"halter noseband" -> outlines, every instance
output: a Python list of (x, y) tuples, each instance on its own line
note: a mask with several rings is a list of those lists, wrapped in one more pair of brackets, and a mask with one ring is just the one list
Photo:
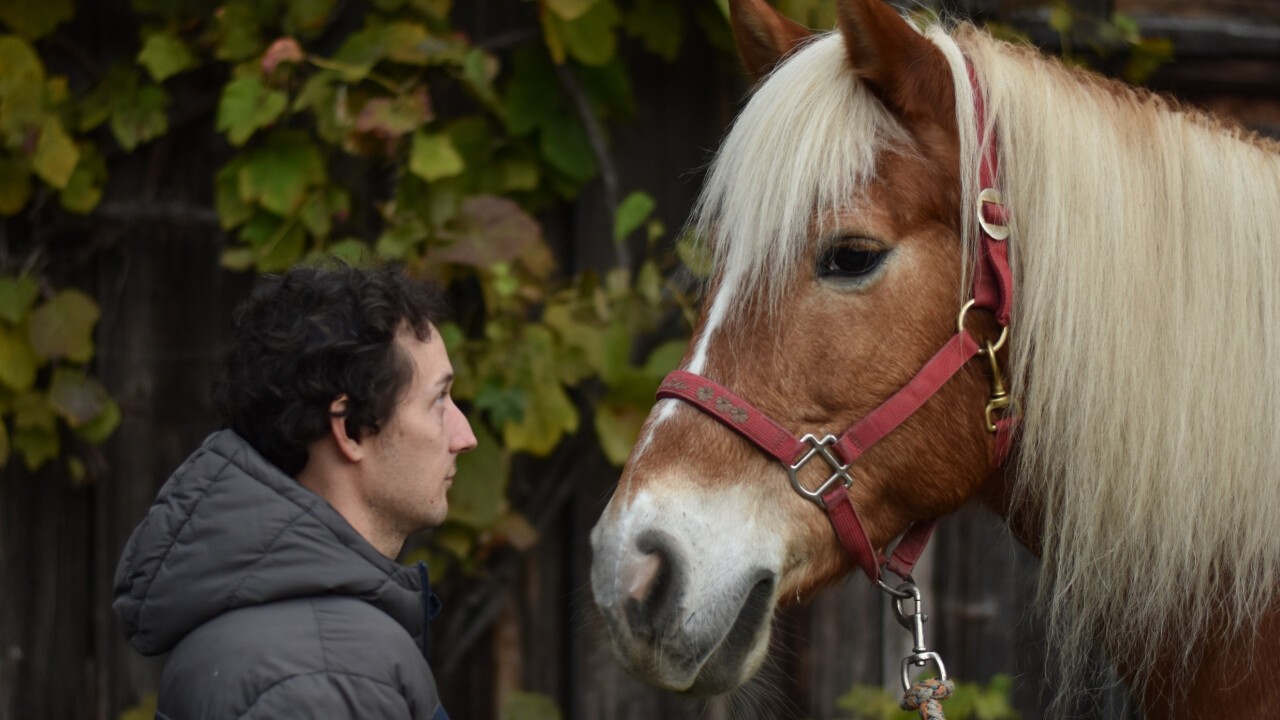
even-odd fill
[[(993, 393), (986, 407), (987, 429), (996, 434), (995, 468), (1003, 465), (1011, 444), (1015, 418), (992, 419), (992, 413), (1006, 409), (1009, 404), (995, 355), (1007, 338), (1013, 292), (1007, 245), (1009, 213), (997, 188), (998, 170), (994, 127), (987, 138), (984, 102), (971, 64), (967, 69), (974, 96), (976, 122), (982, 147), (977, 204), (980, 255), (973, 280), (973, 298), (960, 309), (956, 332), (906, 385), (838, 437), (807, 434), (799, 439), (771, 418), (728, 389), (700, 375), (680, 370), (670, 373), (657, 390), (657, 398), (684, 400), (734, 431), (785, 467), (795, 491), (825, 510), (842, 546), (873, 582), (880, 582), (882, 566), (906, 580), (930, 538), (936, 519), (917, 522), (908, 528), (887, 560), (873, 548), (846, 492), (853, 482), (848, 468), (864, 453), (913, 414), (972, 358), (981, 354), (989, 359), (993, 373)], [(980, 345), (964, 327), (965, 314), (974, 306), (992, 312), (1001, 330), (999, 340)], [(801, 485), (797, 474), (805, 464), (820, 457), (833, 471), (818, 488), (811, 490)]]

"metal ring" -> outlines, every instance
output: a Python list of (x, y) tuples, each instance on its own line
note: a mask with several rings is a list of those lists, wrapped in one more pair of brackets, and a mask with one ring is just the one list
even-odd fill
[(977, 220), (981, 228), (995, 241), (1004, 242), (1010, 235), (1010, 228), (1006, 225), (1000, 225), (986, 221), (984, 213), (984, 204), (1003, 205), (1002, 195), (999, 190), (992, 188), (985, 188), (979, 194), (977, 204)]
[(912, 685), (910, 678), (909, 669), (914, 666), (918, 668), (927, 666), (932, 660), (938, 670), (938, 679), (944, 683), (948, 681), (948, 676), (942, 660), (938, 653), (929, 651), (915, 653), (905, 658), (901, 664), (900, 678), (904, 692), (908, 692)]
[[(965, 333), (965, 328), (964, 323), (966, 314), (976, 303), (976, 297), (966, 302), (962, 307), (959, 313), (957, 321), (957, 332), (961, 334)], [(991, 352), (998, 351), (1005, 345), (1008, 335), (1008, 326), (1002, 326), (1000, 335), (995, 344), (990, 346)], [(988, 350), (984, 347), (980, 347), (978, 354), (984, 356), (988, 356)]]

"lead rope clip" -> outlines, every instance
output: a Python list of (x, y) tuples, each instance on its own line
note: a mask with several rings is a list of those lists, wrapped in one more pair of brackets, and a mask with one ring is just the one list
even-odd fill
[[(900, 681), (904, 692), (900, 707), (905, 710), (917, 710), (922, 720), (945, 720), (941, 704), (954, 690), (954, 684), (948, 678), (943, 661), (937, 653), (927, 649), (924, 632), (924, 624), (929, 618), (924, 612), (920, 590), (913, 582), (907, 581), (893, 588), (878, 580), (879, 587), (893, 599), (894, 614), (900, 625), (912, 632), (913, 642), (912, 652), (902, 660)], [(926, 667), (931, 663), (937, 666), (938, 674), (937, 678), (924, 678), (914, 683), (910, 680), (909, 669)], [(903, 607), (909, 602), (910, 608)]]

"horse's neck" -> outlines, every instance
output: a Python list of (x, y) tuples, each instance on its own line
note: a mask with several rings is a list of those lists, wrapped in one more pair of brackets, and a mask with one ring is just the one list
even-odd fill
[[(1176, 720), (1215, 720), (1220, 717), (1235, 720), (1269, 720), (1280, 716), (1280, 683), (1276, 683), (1275, 668), (1280, 659), (1280, 607), (1273, 607), (1260, 619), (1255, 637), (1234, 641), (1204, 641), (1196, 659), (1198, 664), (1193, 676), (1183, 680), (1175, 680), (1176, 659), (1172, 658), (1158, 666), (1157, 676), (1152, 678), (1141, 698), (1143, 717)], [(1141, 578), (1135, 578), (1135, 583), (1140, 586)]]
[[(1255, 636), (1230, 640), (1205, 640), (1198, 649), (1194, 674), (1178, 679), (1178, 657), (1170, 656), (1159, 664), (1156, 672), (1139, 698), (1143, 718), (1175, 720), (1269, 720), (1280, 717), (1280, 683), (1276, 682), (1276, 667), (1280, 665), (1280, 605), (1266, 610), (1259, 608), (1260, 617)], [(1012, 473), (1001, 471), (992, 476), (981, 494), (983, 503), (1002, 516), (1015, 538), (1038, 556), (1040, 547), (1039, 508), (1012, 505)], [(1133, 578), (1133, 592), (1141, 592), (1142, 580), (1140, 575)], [(1160, 651), (1154, 647), (1134, 649), (1136, 653)], [(1177, 618), (1170, 618), (1170, 624), (1177, 624)], [(1121, 666), (1120, 675), (1127, 675)]]

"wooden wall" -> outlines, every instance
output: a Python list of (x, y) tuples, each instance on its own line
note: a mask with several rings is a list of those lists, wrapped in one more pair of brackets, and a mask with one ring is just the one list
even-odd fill
[[(14, 243), (18, 233), (49, 232), (61, 248), (98, 248), (63, 279), (94, 293), (103, 309), (97, 340), (97, 371), (125, 411), (120, 429), (104, 447), (90, 484), (76, 485), (53, 469), (30, 475), (10, 466), (0, 477), (0, 718), (114, 718), (155, 686), (160, 663), (137, 655), (124, 644), (108, 610), (112, 574), (123, 544), (171, 469), (216, 425), (206, 394), (230, 331), (229, 311), (246, 292), (252, 278), (219, 270), (217, 260), (223, 241), (211, 211), (210, 177), (225, 155), (206, 119), (177, 126), (170, 136), (114, 163), (108, 198), (93, 221), (50, 229), (0, 221), (0, 239)], [(652, 690), (630, 679), (611, 658), (589, 597), (587, 532), (606, 503), (616, 475), (587, 436), (545, 460), (522, 461), (517, 469), (518, 502), (542, 520), (542, 542), (528, 554), (500, 556), (477, 578), (450, 586), (446, 612), (435, 624), (434, 665), (447, 705), (455, 718), (495, 718), (502, 698), (515, 689), (550, 694), (572, 720), (626, 720), (714, 718), (840, 718), (834, 700), (856, 683), (892, 684), (905, 633), (886, 619), (884, 599), (854, 577), (779, 615), (775, 651), (761, 680), (734, 698), (698, 702)], [(1044, 715), (1043, 631), (1032, 614), (1035, 559), (1012, 541), (994, 517), (971, 507), (941, 525), (930, 563), (931, 635), (956, 678), (983, 682), (999, 671), (1016, 675), (1015, 702), (1027, 720)], [(638, 116), (611, 137), (621, 189), (654, 193), (667, 228), (678, 228), (698, 187), (702, 168), (740, 102), (745, 87), (732, 62), (696, 41), (670, 67), (637, 54), (632, 59)], [(1180, 58), (1153, 79), (1154, 85), (1227, 112), (1264, 131), (1280, 129), (1280, 14), (1275, 3), (1091, 0), (1102, 11), (1118, 7), (1174, 35)], [(548, 234), (575, 269), (609, 262), (609, 226), (598, 182), (578, 204), (546, 215)], [(97, 58), (131, 42), (125, 0), (82, 2), (70, 34)], [(514, 0), (457, 1), (475, 38), (510, 26)], [(1080, 709), (1083, 717), (1124, 718), (1132, 714), (1124, 695), (1115, 691)], [(981, 13), (1001, 4), (977, 0), (949, 6)], [(1043, 21), (1033, 6), (1023, 20), (1032, 28)]]

